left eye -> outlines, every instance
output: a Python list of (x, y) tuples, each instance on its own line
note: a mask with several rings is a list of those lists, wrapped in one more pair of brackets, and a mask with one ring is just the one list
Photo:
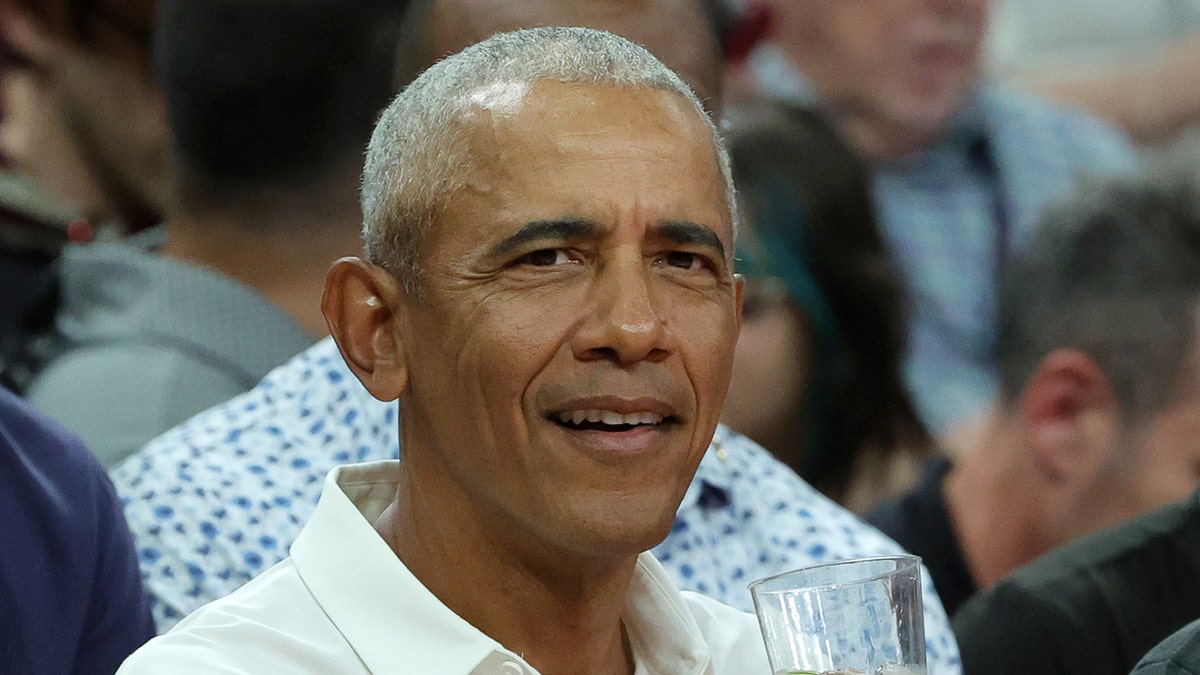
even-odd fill
[(574, 261), (565, 249), (541, 249), (527, 254), (521, 257), (517, 262), (520, 264), (525, 264), (533, 266), (551, 266), (565, 264)]
[(692, 253), (680, 251), (672, 251), (665, 254), (663, 261), (669, 266), (684, 269), (697, 269), (705, 266), (705, 260), (699, 255)]

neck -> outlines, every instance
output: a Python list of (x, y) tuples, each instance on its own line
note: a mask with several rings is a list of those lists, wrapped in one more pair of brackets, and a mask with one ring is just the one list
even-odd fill
[(320, 223), (277, 223), (258, 218), (240, 219), (226, 216), (215, 218), (180, 215), (169, 219), (166, 225), (166, 240), (160, 252), (164, 255), (210, 269), (234, 279), (254, 289), (279, 307), (315, 338), (329, 334), (319, 307), (326, 273), (337, 258), (358, 253), (361, 247), (358, 231), (359, 215), (355, 215)]
[(946, 477), (942, 487), (943, 495), (955, 533), (973, 579), (980, 588), (987, 588), (1045, 551), (1040, 501), (1035, 492), (1034, 477), (1026, 462), (1022, 461), (1018, 430), (1012, 429), (1001, 413), (997, 413), (978, 436), (977, 444), (965, 450)]
[(448, 507), (433, 494), (442, 488), (424, 489), (413, 478), (406, 462), (401, 462), (401, 486), (396, 499), (374, 526), (413, 574), (452, 611), (544, 673), (583, 674), (630, 675), (633, 671), (632, 652), (621, 621), (626, 595), (636, 564), (636, 558), (598, 562), (533, 545), (520, 547), (510, 530), (492, 527), (463, 508)]

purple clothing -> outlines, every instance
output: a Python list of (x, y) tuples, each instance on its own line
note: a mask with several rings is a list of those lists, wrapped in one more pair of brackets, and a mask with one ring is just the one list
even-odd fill
[(7, 391), (0, 388), (0, 626), (0, 673), (7, 675), (112, 674), (126, 656), (154, 635), (154, 625), (141, 584), (138, 561), (119, 500), (106, 474), (81, 441)]

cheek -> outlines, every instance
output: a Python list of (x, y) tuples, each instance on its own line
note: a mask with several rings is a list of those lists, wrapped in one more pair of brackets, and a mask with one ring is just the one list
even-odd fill
[(89, 211), (102, 211), (105, 205), (105, 198), (82, 155), (63, 116), (61, 102), (54, 92), (46, 90), (29, 77), (19, 72), (6, 74), (2, 80), (4, 117), (0, 127), (0, 151), (39, 186), (75, 207), (82, 207)]
[(760, 385), (774, 378), (783, 363), (789, 360), (787, 352), (787, 337), (781, 322), (776, 317), (760, 316), (745, 322), (737, 342), (734, 363), (734, 378), (738, 381), (745, 380), (758, 381)]
[(734, 362), (733, 384), (730, 392), (731, 405), (761, 409), (781, 407), (789, 410), (798, 405), (808, 373), (808, 353), (806, 331), (798, 313), (789, 306), (766, 311), (744, 322), (737, 344)]
[(1200, 484), (1200, 462), (1193, 457), (1179, 458), (1170, 463), (1162, 462), (1143, 474), (1137, 490), (1140, 511), (1153, 509), (1184, 498), (1193, 493)]
[(0, 81), (2, 88), (2, 108), (4, 115), (0, 128), (0, 147), (8, 158), (24, 165), (23, 169), (36, 173), (39, 167), (32, 163), (41, 156), (49, 153), (51, 161), (63, 153), (55, 144), (65, 138), (66, 130), (55, 124), (60, 118), (57, 101), (41, 89), (32, 77), (20, 71), (6, 73)]
[(12, 160), (19, 159), (26, 143), (23, 131), (27, 125), (32, 108), (30, 88), (32, 85), (24, 75), (10, 70), (5, 73), (0, 73), (0, 153)]
[(434, 340), (440, 341), (441, 349), (456, 364), (454, 368), (459, 377), (479, 378), (482, 389), (491, 392), (495, 400), (511, 400), (522, 393), (563, 347), (564, 338), (576, 316), (567, 305), (535, 293), (505, 298), (490, 298), (477, 304), (463, 303), (472, 309), (456, 315), (447, 334), (429, 336)]
[[(888, 13), (870, 3), (854, 2), (829, 10), (830, 16), (826, 21), (830, 28), (829, 39), (836, 45), (847, 65), (864, 70), (866, 75), (883, 75), (881, 66), (886, 66), (897, 56), (898, 32), (895, 28)], [(843, 0), (833, 0), (839, 4)]]
[(735, 364), (738, 358), (737, 346), (739, 338), (739, 329), (734, 311), (731, 308), (728, 312), (722, 304), (717, 312), (710, 312), (711, 321), (693, 321), (695, 335), (693, 343), (704, 345), (710, 355), (709, 359), (719, 371), (722, 380), (727, 380), (735, 369)]
[(738, 345), (739, 354), (745, 354), (744, 358), (755, 363), (761, 372), (787, 371), (786, 376), (790, 379), (806, 375), (809, 349), (808, 344), (809, 337), (806, 324), (798, 309), (787, 303), (763, 312), (751, 322), (746, 322), (751, 330), (744, 330)]
[(1152, 431), (1144, 440), (1142, 445), (1146, 450), (1146, 468), (1143, 472), (1139, 492), (1146, 507), (1154, 507), (1186, 497), (1200, 485), (1200, 410), (1194, 411), (1188, 410), (1165, 414), (1155, 425)]
[(669, 307), (659, 304), (660, 315), (665, 321), (670, 341), (676, 354), (663, 363), (671, 370), (680, 367), (692, 390), (700, 417), (715, 424), (720, 417), (722, 405), (727, 395), (734, 366), (738, 329), (734, 299), (732, 295), (727, 298), (709, 297), (698, 301), (693, 298), (676, 298)]

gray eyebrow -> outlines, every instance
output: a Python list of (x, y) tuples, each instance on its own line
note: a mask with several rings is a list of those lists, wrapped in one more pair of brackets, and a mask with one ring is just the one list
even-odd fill
[(661, 236), (671, 241), (681, 244), (696, 244), (715, 249), (723, 259), (726, 253), (725, 248), (719, 237), (711, 228), (689, 221), (677, 221), (673, 220), (661, 222), (654, 230)]
[[(586, 219), (568, 218), (531, 221), (523, 226), (516, 232), (500, 242), (490, 250), (490, 256), (503, 256), (531, 242), (542, 241), (565, 241), (586, 237), (601, 228), (600, 224)], [(699, 245), (711, 248), (724, 258), (726, 253), (725, 248), (719, 237), (711, 228), (687, 220), (667, 220), (654, 227), (654, 232), (659, 236), (679, 244)]]
[(600, 228), (600, 224), (584, 219), (553, 219), (533, 221), (523, 226), (515, 233), (505, 239), (492, 248), (490, 252), (491, 256), (502, 256), (531, 242), (544, 240), (553, 241), (563, 241), (581, 238), (594, 232)]

